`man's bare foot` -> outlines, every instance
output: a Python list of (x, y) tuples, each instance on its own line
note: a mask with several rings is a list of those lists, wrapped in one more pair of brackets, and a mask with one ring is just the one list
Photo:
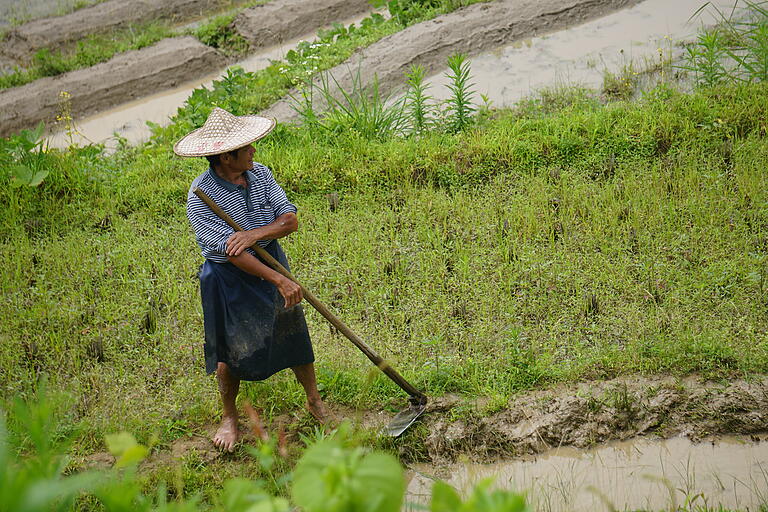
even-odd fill
[(317, 421), (321, 424), (325, 425), (329, 425), (333, 420), (332, 416), (321, 399), (318, 399), (314, 401), (309, 401), (306, 403), (306, 407), (311, 416)]
[(220, 450), (229, 452), (233, 452), (239, 437), (238, 424), (237, 417), (225, 416), (222, 421), (212, 440), (214, 445)]

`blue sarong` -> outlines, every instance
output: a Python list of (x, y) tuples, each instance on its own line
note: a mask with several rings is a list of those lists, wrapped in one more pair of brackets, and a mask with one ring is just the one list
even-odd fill
[[(274, 285), (265, 280), (242, 271), (231, 263), (218, 263), (206, 260), (200, 271), (200, 284), (204, 318), (205, 338), (204, 348), (207, 374), (214, 373), (219, 362), (226, 363), (235, 377), (241, 380), (263, 380), (281, 370), (314, 362), (314, 356), (302, 306), (298, 305), (285, 310), (284, 300)], [(284, 266), (288, 268), (286, 256), (277, 241), (272, 241), (265, 249)]]

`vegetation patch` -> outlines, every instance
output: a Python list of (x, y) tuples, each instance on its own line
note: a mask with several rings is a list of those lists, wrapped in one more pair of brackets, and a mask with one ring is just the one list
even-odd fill
[[(664, 84), (635, 101), (604, 104), (582, 90), (549, 91), (512, 109), (487, 112), (460, 126), (423, 123), (429, 103), (413, 69), (405, 130), (371, 137), (350, 123), (338, 123), (333, 131), (281, 126), (257, 145), (257, 160), (271, 167), (300, 211), (301, 230), (284, 240), (296, 276), (411, 381), (433, 398), (455, 393), (456, 401), (435, 400), (429, 419), (396, 440), (381, 440), (365, 429), (331, 444), (301, 411), (303, 391), (288, 374), (243, 386), (242, 400), (257, 404), (275, 434), (228, 459), (189, 449), (181, 459), (147, 469), (116, 471), (100, 495), (96, 483), (64, 479), (64, 451), (80, 458), (106, 450), (125, 468), (205, 431), (218, 418), (218, 398), (213, 381), (202, 373), (202, 324), (196, 272), (201, 261), (184, 214), (188, 185), (207, 165), (173, 157), (171, 143), (204, 120), (213, 104), (244, 114), (279, 89), (259, 95), (251, 85), (287, 74), (274, 67), (269, 73), (249, 75), (235, 69), (209, 91), (196, 92), (169, 128), (158, 128), (148, 144), (105, 155), (100, 146), (51, 151), (33, 130), (0, 141), (0, 316), (0, 389), (25, 407), (4, 401), (9, 432), (0, 449), (14, 483), (43, 481), (63, 490), (54, 499), (97, 511), (107, 499), (165, 507), (168, 501), (234, 510), (220, 492), (225, 480), (240, 473), (262, 483), (229, 482), (227, 494), (284, 507), (306, 466), (332, 488), (339, 475), (365, 474), (371, 455), (359, 446), (375, 444), (409, 461), (468, 453), (502, 455), (564, 442), (580, 445), (640, 433), (764, 432), (765, 373), (768, 369), (768, 211), (767, 150), (768, 86), (763, 82), (724, 83), (685, 95)], [(339, 411), (395, 411), (404, 405), (404, 395), (310, 309), (307, 317), (316, 347), (319, 386), (325, 399)], [(68, 397), (47, 406), (63, 420), (33, 423), (41, 394), (39, 382), (47, 380), (52, 389), (67, 389)], [(339, 503), (361, 503), (360, 482), (337, 486)], [(536, 410), (544, 428), (524, 434), (523, 416)], [(445, 491), (446, 510), (462, 510), (461, 500)], [(307, 445), (323, 447), (306, 451), (290, 484), (286, 476)], [(311, 64), (295, 50), (291, 73)], [(467, 75), (457, 58), (454, 85)], [(398, 493), (386, 490), (381, 503), (396, 503)], [(32, 486), (19, 483), (14, 498)], [(379, 480), (394, 482), (394, 469)], [(110, 436), (125, 430), (135, 437)], [(585, 386), (579, 382), (617, 380)], [(373, 32), (385, 22), (370, 22)]]

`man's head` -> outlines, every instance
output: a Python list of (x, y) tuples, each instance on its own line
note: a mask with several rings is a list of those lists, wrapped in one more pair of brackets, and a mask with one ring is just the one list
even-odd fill
[(222, 167), (228, 170), (244, 172), (253, 168), (253, 156), (255, 152), (255, 148), (251, 143), (245, 146), (231, 151), (219, 154), (205, 156), (212, 168)]
[[(174, 146), (174, 151), (177, 155), (185, 157), (205, 157), (218, 155), (219, 165), (229, 158), (239, 155), (246, 159), (252, 158), (253, 154), (242, 156), (248, 146), (253, 150), (252, 143), (262, 138), (272, 131), (276, 123), (274, 119), (257, 116), (235, 116), (221, 108), (215, 107), (202, 127), (190, 133), (177, 142)], [(233, 165), (239, 165), (235, 161)]]

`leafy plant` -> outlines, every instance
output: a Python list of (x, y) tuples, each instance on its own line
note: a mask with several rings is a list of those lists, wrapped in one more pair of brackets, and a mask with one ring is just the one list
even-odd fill
[(420, 65), (414, 65), (407, 75), (407, 79), (408, 91), (406, 97), (406, 109), (410, 119), (412, 131), (417, 134), (424, 133), (431, 124), (430, 113), (430, 106), (428, 103), (432, 98), (426, 92), (429, 86), (424, 84), (425, 68)]
[(295, 468), (291, 495), (295, 504), (308, 512), (364, 511), (369, 512), (396, 512), (400, 510), (405, 490), (402, 468), (397, 460), (391, 455), (383, 453), (366, 453), (362, 448), (344, 449), (337, 440), (330, 439), (318, 443), (308, 448)]
[(34, 130), (23, 130), (17, 135), (11, 136), (7, 140), (0, 142), (0, 161), (7, 170), (12, 186), (28, 186), (35, 187), (40, 185), (50, 172), (51, 160), (48, 155), (42, 135), (44, 130), (44, 123), (40, 122)]
[(232, 23), (237, 14), (233, 13), (217, 16), (202, 24), (194, 31), (194, 35), (203, 43), (217, 49), (230, 56), (236, 56), (245, 54), (249, 48), (248, 42), (239, 34), (233, 28)]
[(457, 491), (447, 483), (438, 481), (433, 485), (430, 512), (531, 512), (523, 495), (508, 490), (492, 490), (493, 478), (484, 480), (477, 484), (466, 500), (462, 501)]
[(446, 75), (451, 81), (448, 87), (453, 95), (447, 100), (448, 112), (447, 122), (448, 120), (447, 130), (451, 133), (456, 133), (466, 130), (472, 123), (472, 114), (477, 110), (472, 104), (473, 91), (471, 89), (474, 84), (470, 83), (470, 67), (465, 54), (456, 54), (448, 57), (448, 64), (449, 70)]
[(739, 82), (748, 81), (765, 81), (768, 77), (768, 6), (768, 2), (758, 2), (746, 0), (745, 16), (734, 17), (735, 9), (727, 16), (709, 1), (696, 12), (696, 15), (707, 6), (714, 8), (722, 22), (716, 27), (700, 32), (695, 43), (686, 47), (686, 63), (678, 66), (693, 73), (697, 85), (710, 87), (725, 81)]

